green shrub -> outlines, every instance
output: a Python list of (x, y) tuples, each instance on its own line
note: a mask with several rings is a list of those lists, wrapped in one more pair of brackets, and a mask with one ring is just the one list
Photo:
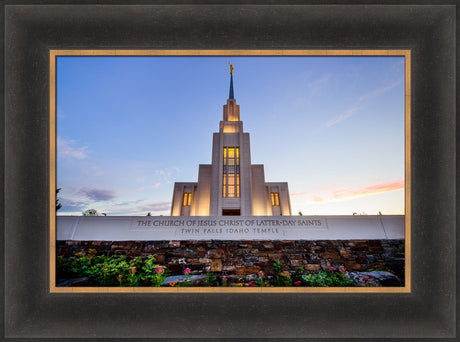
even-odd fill
[(80, 252), (75, 254), (75, 256), (66, 258), (61, 256), (57, 257), (56, 268), (57, 278), (70, 278), (87, 277), (91, 279), (93, 283), (99, 286), (161, 286), (169, 273), (165, 267), (155, 264), (155, 256), (149, 256), (144, 259), (140, 257), (134, 258), (128, 261), (126, 256), (112, 256), (108, 257), (103, 255), (97, 257), (95, 250), (90, 249), (88, 252)]

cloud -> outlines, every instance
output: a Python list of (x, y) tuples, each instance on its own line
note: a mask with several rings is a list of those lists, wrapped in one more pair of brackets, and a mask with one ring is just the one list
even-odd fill
[(403, 189), (404, 187), (404, 181), (405, 180), (401, 179), (396, 181), (390, 182), (386, 182), (355, 188), (342, 189), (331, 191), (322, 195), (312, 194), (310, 200), (312, 202), (319, 203), (339, 201), (348, 200), (360, 197), (371, 195)]
[(362, 96), (349, 108), (343, 113), (335, 117), (328, 121), (325, 125), (326, 127), (330, 127), (343, 121), (355, 115), (361, 107), (364, 102), (368, 100), (379, 96), (389, 91), (397, 86), (403, 82), (403, 79), (399, 79), (399, 80), (377, 89)]
[(75, 144), (75, 140), (67, 140), (63, 138), (59, 137), (57, 137), (57, 150), (58, 156), (63, 157), (69, 157), (79, 159), (83, 159), (87, 158), (87, 152), (86, 154), (87, 147), (78, 147), (70, 146)]
[(356, 107), (349, 108), (344, 114), (341, 114), (330, 120), (326, 123), (326, 127), (329, 127), (339, 123), (353, 116), (358, 111), (359, 107), (356, 106)]
[(171, 207), (171, 203), (164, 201), (160, 202), (144, 203), (139, 203), (145, 201), (145, 199), (128, 202), (118, 203), (109, 207), (106, 211), (110, 216), (115, 215), (144, 216), (149, 212), (153, 213), (160, 212), (169, 212)]
[(154, 185), (144, 186), (140, 187), (135, 189), (136, 192), (142, 192), (146, 190), (155, 190), (159, 188), (161, 186), (165, 184), (169, 184), (172, 182), (168, 181), (163, 182), (165, 183), (159, 182), (155, 183)]
[(326, 86), (331, 78), (332, 74), (330, 73), (326, 73), (328, 74), (325, 74), (320, 78), (314, 80), (307, 84), (310, 93), (315, 93), (317, 92)]
[(81, 212), (87, 205), (87, 203), (83, 201), (74, 200), (58, 195), (59, 203), (62, 204), (62, 208), (58, 211), (58, 213), (67, 212)]
[(302, 196), (304, 196), (308, 194), (309, 193), (303, 192), (299, 192), (301, 193), (294, 193), (290, 194), (291, 197)]
[(105, 201), (110, 200), (116, 198), (114, 191), (110, 190), (99, 189), (83, 188), (78, 192), (78, 193), (87, 197), (88, 198), (92, 200), (99, 201)]
[(170, 210), (171, 208), (171, 203), (169, 202), (156, 202), (148, 204), (147, 204), (140, 208), (139, 209), (139, 210), (144, 211), (153, 211), (151, 212)]

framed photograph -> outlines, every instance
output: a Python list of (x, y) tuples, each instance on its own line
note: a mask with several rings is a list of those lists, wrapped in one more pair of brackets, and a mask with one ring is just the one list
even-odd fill
[[(50, 50), (50, 121), (56, 120), (56, 127), (51, 127), (50, 142), (58, 149), (50, 151), (50, 169), (58, 171), (51, 175), (50, 193), (59, 188), (60, 199), (51, 198), (50, 207), (58, 203), (56, 223), (50, 225), (51, 262), (51, 291), (64, 292), (223, 292), (410, 292), (410, 214), (410, 186), (410, 157), (410, 50), (267, 50), (263, 51), (243, 50), (136, 50)], [(212, 143), (199, 130), (212, 132), (212, 120), (220, 121), (218, 132), (212, 134)], [(224, 97), (223, 114), (216, 115), (219, 92)], [(258, 144), (243, 127), (245, 122), (263, 143)], [(194, 159), (207, 160), (213, 163), (192, 167)], [(267, 182), (272, 172), (284, 182)], [(157, 264), (144, 264), (152, 258)], [(253, 160), (268, 160), (263, 165)], [(198, 183), (191, 181), (197, 172)], [(183, 176), (188, 182), (177, 182)]]
[[(378, 5), (226, 5), (77, 5), (5, 5), (5, 201), (4, 338), (163, 339), (206, 339), (367, 338), (450, 338), (455, 336), (455, 164), (455, 19), (452, 6)], [(238, 65), (254, 73), (254, 63), (270, 72), (275, 66), (265, 65), (267, 59), (314, 57), (337, 59), (375, 58), (393, 62), (392, 68), (374, 75), (375, 86), (353, 101), (352, 84), (335, 94), (351, 100), (348, 108), (322, 123), (324, 129), (351, 120), (369, 98), (403, 88), (403, 135), (391, 120), (360, 123), (368, 138), (383, 130), (389, 137), (380, 141), (382, 154), (392, 143), (405, 142), (402, 157), (408, 167), (403, 170), (405, 190), (402, 200), (406, 208), (404, 221), (405, 270), (403, 287), (362, 287), (357, 291), (332, 286), (325, 291), (306, 291), (307, 287), (258, 288), (231, 286), (211, 290), (207, 287), (161, 287), (156, 289), (132, 286), (56, 286), (56, 251), (66, 246), (59, 245), (55, 199), (62, 177), (62, 207), (69, 218), (91, 208), (105, 214), (115, 213), (143, 217), (129, 226), (137, 234), (149, 233), (143, 222), (160, 223), (159, 215), (168, 215), (165, 202), (172, 201), (171, 216), (187, 217), (187, 209), (199, 213), (199, 206), (193, 206), (195, 192), (186, 187), (205, 178), (206, 165), (201, 165), (195, 179), (174, 177), (175, 189), (168, 200), (147, 198), (143, 211), (122, 212), (137, 199), (121, 196), (121, 189), (132, 189), (132, 182), (114, 189), (108, 177), (92, 178), (82, 172), (113, 174), (81, 162), (87, 157), (90, 145), (78, 145), (75, 136), (80, 137), (89, 126), (94, 134), (91, 144), (111, 147), (92, 157), (111, 170), (110, 153), (134, 156), (133, 144), (114, 145), (123, 139), (141, 142), (150, 131), (156, 144), (147, 160), (152, 160), (162, 141), (153, 136), (170, 132), (174, 151), (185, 152), (183, 163), (198, 170), (198, 164), (209, 163), (211, 158), (189, 161), (201, 140), (206, 140), (210, 157), (213, 127), (219, 123), (219, 108), (208, 108), (214, 102), (229, 106), (239, 102)], [(199, 125), (185, 124), (195, 134), (182, 137), (179, 122), (176, 127), (159, 116), (139, 127), (117, 120), (103, 122), (95, 116), (102, 101), (115, 116), (121, 111), (104, 93), (86, 103), (87, 107), (77, 107), (85, 86), (76, 76), (88, 75), (94, 77), (87, 85), (120, 92), (119, 97), (151, 88), (115, 87), (116, 74), (107, 70), (105, 83), (100, 81), (108, 61), (126, 60), (141, 57), (144, 64), (162, 55), (162, 71), (181, 74), (173, 59), (183, 58), (191, 69), (199, 70), (196, 64), (204, 59), (227, 68), (224, 84), (206, 89), (202, 84), (207, 75), (182, 78), (181, 90), (162, 111), (169, 113), (183, 93), (190, 106), (190, 115), (199, 116), (196, 88), (203, 88), (213, 100), (206, 103)], [(221, 196), (228, 199), (215, 216), (244, 214), (248, 207), (232, 205), (243, 186), (244, 163), (241, 158), (241, 184), (238, 176), (239, 165), (235, 144), (222, 150), (224, 179), (219, 175)], [(238, 122), (244, 122), (255, 147), (258, 136), (275, 139), (272, 128), (256, 127), (261, 118), (245, 121), (250, 111), (225, 108), (220, 130), (238, 129)], [(297, 215), (292, 224), (297, 225), (305, 203), (291, 198), (305, 196), (295, 187), (299, 180), (277, 179), (281, 171), (266, 166), (266, 180), (288, 181), (291, 190), (290, 215)], [(367, 187), (339, 189), (329, 192), (330, 199), (380, 189), (401, 189), (400, 178), (389, 178)], [(277, 191), (269, 189), (266, 200), (272, 210), (286, 210), (281, 182)], [(202, 234), (217, 234), (217, 230), (230, 228), (202, 229), (211, 222), (200, 222), (193, 230)], [(94, 206), (100, 198), (109, 199), (119, 196), (110, 210)], [(275, 102), (272, 92), (259, 106), (248, 101), (248, 108), (268, 110), (265, 102)], [(284, 87), (289, 110), (294, 113), (293, 88)], [(66, 165), (52, 154), (57, 150), (77, 160)], [(372, 153), (363, 146), (362, 155), (357, 150), (355, 165), (362, 159), (372, 159)], [(95, 233), (73, 225), (67, 236)], [(294, 156), (281, 153), (287, 136), (276, 151), (283, 164)], [(178, 83), (172, 79), (153, 88), (159, 92)], [(133, 115), (141, 110), (137, 103), (123, 109)], [(148, 208), (159, 209), (157, 218), (147, 220)], [(210, 95), (219, 88), (227, 88), (223, 99)], [(334, 64), (312, 66), (315, 71), (334, 69)], [(174, 215), (174, 195), (180, 199), (179, 215)], [(209, 261), (213, 272), (227, 265)], [(120, 79), (129, 80), (129, 69), (121, 69)], [(74, 169), (86, 183), (75, 184)], [(290, 81), (273, 74), (274, 84)], [(304, 134), (314, 144), (312, 126)], [(145, 175), (135, 174), (140, 190)], [(77, 64), (84, 59), (106, 64)], [(310, 215), (328, 216), (312, 208)], [(330, 267), (335, 268), (335, 254), (330, 256)], [(131, 167), (126, 159), (119, 171)], [(391, 80), (391, 71), (403, 77)], [(258, 90), (267, 96), (266, 84)], [(271, 163), (269, 157), (255, 165)], [(208, 127), (205, 132), (196, 132), (200, 126)], [(285, 128), (296, 126), (292, 118)], [(71, 113), (72, 107), (87, 112)], [(216, 113), (214, 122), (205, 115)], [(404, 67), (396, 72), (401, 59)], [(306, 123), (298, 118), (300, 129)], [(182, 241), (168, 237), (164, 241)], [(217, 73), (213, 68), (209, 80)], [(193, 232), (176, 229), (183, 234)]]

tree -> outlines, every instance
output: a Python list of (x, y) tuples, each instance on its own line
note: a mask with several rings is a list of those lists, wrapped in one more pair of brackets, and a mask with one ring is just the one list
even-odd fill
[(85, 211), (81, 214), (84, 216), (97, 216), (99, 215), (97, 211), (98, 210), (93, 209), (89, 209)]
[(151, 213), (152, 212), (148, 212), (146, 216), (152, 216)]
[(60, 208), (61, 210), (62, 205), (63, 204), (59, 203), (59, 199), (57, 197), (58, 193), (60, 192), (61, 188), (57, 188), (59, 189), (56, 189), (56, 213)]

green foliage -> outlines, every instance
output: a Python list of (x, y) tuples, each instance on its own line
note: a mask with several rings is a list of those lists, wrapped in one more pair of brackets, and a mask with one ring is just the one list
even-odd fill
[(352, 287), (357, 285), (349, 275), (345, 268), (342, 266), (337, 270), (332, 267), (325, 271), (314, 274), (306, 274), (302, 275), (302, 282), (304, 286), (319, 287)]
[(216, 285), (216, 279), (213, 274), (210, 270), (209, 266), (207, 269), (206, 267), (206, 274), (205, 283), (207, 287)]
[(264, 280), (265, 276), (264, 272), (262, 270), (257, 273), (257, 274), (259, 278), (254, 282), (258, 285), (258, 286), (263, 287), (267, 286), (267, 282)]
[(56, 189), (56, 213), (60, 208), (61, 210), (62, 205), (63, 204), (59, 203), (59, 199), (57, 197), (58, 193), (60, 192), (61, 188), (57, 188), (59, 189)]
[[(91, 286), (150, 286), (161, 287), (169, 274), (167, 269), (163, 266), (156, 264), (155, 256), (151, 255), (145, 258), (140, 257), (129, 259), (125, 256), (113, 256), (97, 255), (96, 250), (90, 249), (86, 252), (80, 252), (69, 258), (58, 256), (56, 260), (58, 278), (70, 278), (89, 277), (92, 282)], [(275, 262), (273, 266), (274, 276), (266, 276), (262, 270), (258, 272), (258, 280), (246, 284), (241, 277), (236, 286), (258, 286), (262, 287), (275, 286), (283, 287), (294, 286), (323, 287), (344, 287), (358, 286), (354, 280), (342, 265), (338, 269), (331, 267), (325, 271), (314, 273), (306, 273), (301, 266), (295, 271), (288, 271), (281, 262)], [(205, 286), (227, 286), (227, 277), (222, 277), (218, 282), (214, 273), (208, 267), (206, 271)], [(187, 267), (184, 271), (185, 278), (183, 281), (173, 282), (166, 286), (193, 286), (190, 275), (191, 270)], [(366, 277), (362, 286), (372, 286), (371, 282)]]
[(284, 265), (280, 262), (278, 261), (273, 264), (273, 268), (276, 275), (277, 274), (281, 273), (284, 267)]
[(278, 261), (273, 264), (273, 268), (274, 270), (275, 276), (273, 280), (273, 285), (276, 286), (292, 286), (292, 276), (290, 272), (288, 271), (284, 271), (284, 265), (280, 262)]
[(82, 213), (83, 216), (97, 216), (99, 215), (96, 209), (88, 209), (83, 212)]
[(126, 256), (114, 256), (108, 257), (103, 255), (97, 256), (95, 249), (89, 249), (88, 252), (82, 252), (76, 253), (74, 257), (65, 258), (58, 255), (56, 264), (57, 268), (57, 278), (66, 278), (89, 277), (95, 285), (102, 286), (161, 286), (167, 275), (167, 269), (162, 266), (155, 264), (155, 256), (149, 256), (143, 260), (141, 257), (134, 258), (128, 261)]

